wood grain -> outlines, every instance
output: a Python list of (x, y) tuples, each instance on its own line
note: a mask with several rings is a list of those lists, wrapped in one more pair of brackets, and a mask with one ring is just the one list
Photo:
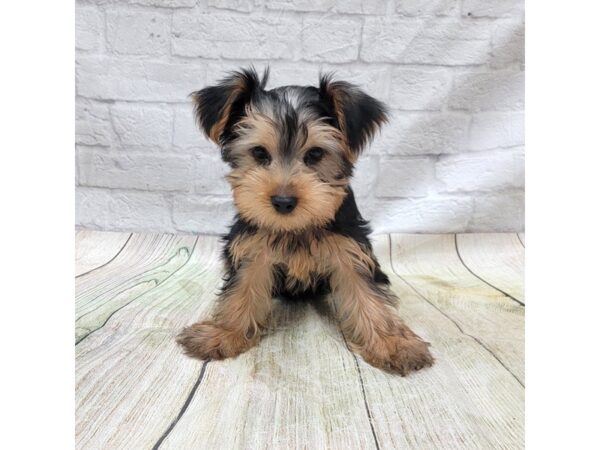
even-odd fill
[[(522, 323), (522, 308), (470, 274), (449, 252), (452, 236), (423, 240), (413, 236), (394, 236), (391, 243), (389, 236), (375, 238), (375, 250), (400, 299), (399, 313), (415, 331), (431, 342), (436, 364), (431, 368), (403, 378), (376, 370), (349, 352), (332, 316), (322, 303), (293, 303), (277, 300), (269, 332), (256, 348), (236, 358), (223, 361), (202, 362), (183, 357), (173, 338), (182, 326), (208, 316), (221, 278), (220, 245), (214, 237), (133, 235), (125, 250), (109, 264), (78, 279), (77, 315), (88, 314), (95, 329), (76, 346), (76, 440), (78, 449), (222, 449), (363, 449), (496, 448), (515, 449), (523, 447), (523, 388), (518, 379), (522, 348), (519, 336), (505, 336), (501, 333)], [(181, 247), (190, 250), (186, 258), (180, 259)], [(494, 324), (508, 321), (502, 330)], [(161, 282), (143, 284), (158, 277)]]
[[(499, 448), (514, 449), (523, 447), (524, 419), (523, 403), (524, 399), (524, 389), (518, 380), (487, 350), (475, 339), (461, 331), (454, 321), (432, 304), (428, 302), (391, 270), (389, 238), (385, 236), (374, 239), (374, 246), (384, 269), (390, 276), (394, 290), (400, 298), (399, 313), (414, 330), (431, 343), (431, 350), (437, 362), (433, 367), (404, 378), (396, 377), (382, 372), (360, 361), (368, 403), (373, 417), (374, 428), (382, 448)], [(412, 261), (401, 260), (403, 264), (411, 265)]]
[(218, 265), (218, 247), (216, 238), (201, 236), (193, 248), (190, 258), (176, 274), (143, 294), (114, 314), (108, 322), (76, 347), (76, 441), (78, 449), (150, 449), (177, 415), (200, 375), (201, 365), (183, 356), (174, 341), (174, 336), (181, 327), (206, 309), (212, 299), (220, 281)]
[(204, 448), (275, 449), (303, 448), (318, 449), (332, 448), (349, 449), (375, 448), (368, 415), (365, 407), (355, 361), (347, 349), (334, 323), (317, 313), (313, 306), (306, 304), (284, 304), (277, 307), (273, 316), (272, 330), (257, 347), (234, 359), (209, 363), (204, 380), (185, 414), (164, 442), (160, 449)]
[(524, 308), (473, 275), (461, 262), (457, 254), (453, 235), (404, 235), (391, 235), (393, 272), (400, 277), (419, 295), (448, 317), (462, 333), (471, 336), (492, 353), (520, 382), (524, 384)]
[(192, 246), (196, 239), (192, 236), (182, 236), (146, 234), (142, 235), (133, 235), (126, 246), (111, 263), (77, 279), (76, 284), (76, 343), (104, 324), (113, 313), (144, 293), (161, 284), (186, 263), (190, 256)]
[(75, 255), (76, 277), (80, 276), (101, 267), (111, 261), (124, 247), (132, 233), (108, 232), (103, 232), (92, 230), (77, 230), (75, 241)]
[(473, 273), (492, 286), (519, 302), (524, 303), (524, 248), (515, 234), (501, 233), (488, 233), (484, 234), (460, 234), (456, 236), (456, 246), (464, 263)]

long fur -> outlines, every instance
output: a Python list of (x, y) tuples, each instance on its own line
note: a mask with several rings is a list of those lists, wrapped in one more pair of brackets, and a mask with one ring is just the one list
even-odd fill
[[(431, 365), (433, 361), (427, 345), (399, 319), (395, 310), (395, 297), (389, 288), (389, 280), (378, 263), (369, 240), (370, 228), (358, 210), (350, 183), (356, 159), (387, 119), (386, 106), (350, 83), (333, 80), (331, 75), (321, 76), (318, 86), (287, 86), (266, 90), (268, 71), (260, 78), (254, 68), (232, 73), (215, 86), (207, 87), (192, 94), (197, 122), (201, 130), (220, 148), (222, 159), (232, 168), (227, 176), (238, 213), (229, 232), (224, 238), (225, 280), (211, 319), (188, 327), (177, 337), (187, 354), (202, 359), (232, 357), (258, 344), (261, 332), (265, 329), (273, 305), (272, 296), (280, 296), (295, 299), (327, 294), (351, 348), (374, 366), (404, 374)], [(292, 199), (293, 208), (284, 213), (276, 207), (275, 199)]]

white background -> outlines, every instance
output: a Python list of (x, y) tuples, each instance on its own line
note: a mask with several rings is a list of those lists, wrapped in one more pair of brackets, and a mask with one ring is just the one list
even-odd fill
[(325, 0), (303, 1), (279, 0), (128, 0), (78, 0), (76, 8), (76, 135), (77, 182), (76, 223), (81, 227), (112, 230), (222, 233), (234, 214), (228, 187), (222, 178), (227, 166), (219, 161), (218, 150), (195, 129), (188, 94), (220, 79), (226, 71), (253, 64), (260, 70), (267, 64), (271, 66), (271, 87), (283, 84), (316, 84), (319, 71), (335, 71), (339, 78), (356, 83), (391, 107), (391, 120), (360, 160), (353, 184), (363, 215), (372, 221), (375, 232), (523, 231), (524, 141), (524, 86), (523, 57), (524, 13), (522, 0), (369, 0)]

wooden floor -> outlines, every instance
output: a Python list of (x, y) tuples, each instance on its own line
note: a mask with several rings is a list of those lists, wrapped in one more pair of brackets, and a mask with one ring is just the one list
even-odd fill
[(376, 370), (349, 352), (332, 319), (317, 312), (310, 304), (277, 304), (271, 333), (256, 348), (234, 359), (208, 363), (185, 358), (174, 342), (174, 335), (185, 325), (207, 316), (220, 283), (219, 240), (212, 236), (158, 235), (77, 231), (76, 239), (76, 440), (78, 449), (405, 449), (518, 449), (524, 446), (524, 299), (523, 290), (524, 236), (520, 234), (400, 235), (375, 236), (373, 246), (400, 299), (399, 313), (414, 330), (431, 343), (436, 365), (404, 378)]

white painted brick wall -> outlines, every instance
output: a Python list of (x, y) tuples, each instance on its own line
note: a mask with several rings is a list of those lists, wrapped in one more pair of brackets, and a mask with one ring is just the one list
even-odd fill
[(378, 232), (519, 231), (523, 229), (524, 150), (524, 14), (521, 0), (76, 0), (76, 108), (77, 226), (100, 229), (224, 233), (234, 211), (218, 150), (201, 136), (193, 121), (188, 94), (221, 78), (226, 71), (253, 64), (259, 69), (271, 65), (271, 86), (286, 84), (315, 84), (320, 71), (335, 71), (339, 77), (359, 85), (391, 107), (391, 120), (359, 162), (353, 184), (361, 210)]

